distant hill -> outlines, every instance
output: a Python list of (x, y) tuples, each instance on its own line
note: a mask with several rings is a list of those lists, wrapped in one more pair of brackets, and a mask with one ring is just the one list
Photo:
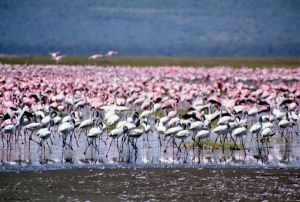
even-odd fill
[(126, 1), (108, 0), (104, 1), (92, 0), (61, 0), (57, 1), (45, 0), (0, 0), (0, 54), (44, 55), (51, 51), (59, 50), (70, 55), (87, 55), (97, 53), (103, 53), (109, 50), (117, 50), (122, 55), (148, 55), (177, 56), (300, 56), (300, 1), (296, 0), (228, 0), (224, 1), (220, 0), (166, 0), (162, 1), (150, 0), (134, 0)]

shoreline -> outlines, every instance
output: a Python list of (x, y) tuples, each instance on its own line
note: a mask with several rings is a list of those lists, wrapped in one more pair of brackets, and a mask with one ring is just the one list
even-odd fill
[[(88, 56), (68, 56), (60, 61), (59, 64), (66, 65), (89, 65), (109, 67), (120, 66), (151, 67), (167, 66), (190, 67), (208, 67), (225, 66), (237, 68), (242, 67), (258, 68), (259, 67), (271, 68), (273, 67), (296, 68), (300, 68), (300, 57), (160, 57), (152, 56), (154, 57), (136, 56), (118, 56), (110, 58), (105, 58), (99, 59), (94, 61), (88, 60)], [(50, 56), (12, 56), (7, 55), (3, 56), (0, 56), (0, 63), (5, 64), (38, 64), (42, 65), (51, 64), (56, 64), (55, 60), (52, 60)]]
[(103, 164), (87, 164), (83, 165), (65, 164), (64, 165), (60, 164), (56, 164), (26, 165), (27, 166), (21, 165), (0, 165), (0, 173), (13, 173), (28, 172), (32, 172), (63, 171), (67, 170), (71, 171), (82, 170), (114, 170), (123, 169), (121, 170), (128, 169), (196, 169), (200, 170), (205, 169), (217, 169), (215, 170), (223, 169), (256, 170), (295, 170), (300, 172), (300, 167), (296, 166), (285, 166), (287, 167), (272, 165), (251, 165), (243, 164), (245, 165), (237, 164), (236, 165), (230, 164), (225, 165), (215, 164), (207, 165), (209, 164), (198, 164), (200, 165), (194, 164), (131, 164), (127, 163), (109, 164)]

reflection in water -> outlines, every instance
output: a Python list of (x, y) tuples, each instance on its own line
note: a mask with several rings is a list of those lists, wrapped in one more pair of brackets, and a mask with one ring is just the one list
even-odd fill
[[(204, 165), (236, 165), (255, 166), (259, 165), (268, 166), (277, 166), (284, 167), (288, 166), (299, 167), (300, 163), (299, 155), (299, 142), (295, 140), (293, 141), (281, 141), (275, 138), (268, 142), (252, 141), (250, 135), (245, 138), (245, 144), (250, 145), (248, 149), (242, 150), (216, 149), (212, 150), (209, 148), (196, 149), (188, 148), (186, 153), (184, 149), (179, 150), (174, 144), (170, 144), (164, 153), (165, 146), (167, 141), (163, 141), (161, 147), (157, 134), (150, 133), (148, 141), (142, 137), (138, 139), (136, 144), (137, 148), (136, 153), (130, 144), (123, 144), (123, 151), (120, 151), (122, 141), (116, 139), (105, 142), (102, 140), (95, 140), (95, 146), (88, 146), (89, 143), (82, 134), (80, 137), (77, 145), (74, 137), (70, 143), (73, 147), (62, 147), (63, 143), (58, 135), (53, 135), (53, 145), (49, 142), (49, 149), (46, 144), (42, 147), (33, 142), (27, 142), (23, 144), (20, 139), (16, 144), (11, 144), (11, 148), (1, 144), (0, 156), (2, 165), (23, 165), (21, 166), (31, 165), (56, 164), (54, 165), (69, 164), (76, 166), (81, 165), (98, 164), (105, 165), (122, 163), (126, 163), (142, 165), (177, 164)], [(107, 156), (108, 144), (113, 140), (111, 148)], [(175, 144), (179, 144), (181, 140), (177, 140)], [(187, 142), (192, 140), (186, 140)]]

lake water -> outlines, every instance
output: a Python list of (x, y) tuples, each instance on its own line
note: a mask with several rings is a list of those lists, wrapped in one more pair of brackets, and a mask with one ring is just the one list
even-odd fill
[(190, 201), (194, 200), (217, 201), (233, 201), (231, 200), (256, 201), (294, 201), (299, 200), (300, 194), (299, 184), (300, 178), (300, 169), (266, 169), (244, 168), (193, 168), (173, 167), (171, 168), (99, 168), (71, 169), (46, 171), (12, 172), (6, 173), (0, 172), (0, 199), (6, 201), (31, 200), (54, 201), (165, 201)]

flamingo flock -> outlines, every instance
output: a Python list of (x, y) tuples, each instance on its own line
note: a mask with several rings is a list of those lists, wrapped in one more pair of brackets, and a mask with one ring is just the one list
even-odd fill
[[(211, 150), (219, 149), (224, 151), (229, 143), (231, 150), (242, 150), (246, 153), (254, 142), (264, 145), (270, 146), (272, 138), (280, 138), (286, 142), (299, 139), (299, 125), (300, 69), (269, 68), (253, 69), (244, 67), (237, 69), (226, 67), (205, 68), (155, 67), (140, 68), (136, 67), (118, 67), (110, 68), (90, 66), (40, 65), (12, 65), (0, 64), (0, 132), (2, 148), (11, 148), (17, 144), (31, 144), (35, 144), (51, 153), (58, 140), (63, 150), (73, 151), (75, 147), (82, 147), (84, 155), (90, 149), (99, 154), (103, 149), (107, 158), (112, 148), (116, 148), (120, 155), (126, 152), (136, 154), (140, 151), (138, 141), (144, 141), (143, 147), (148, 147), (151, 152), (150, 139), (156, 139), (163, 154), (169, 149), (173, 149), (173, 153), (189, 155), (189, 150), (193, 150), (193, 154), (203, 152), (207, 142), (212, 142)], [(83, 144), (79, 139), (83, 137), (87, 140)]]

